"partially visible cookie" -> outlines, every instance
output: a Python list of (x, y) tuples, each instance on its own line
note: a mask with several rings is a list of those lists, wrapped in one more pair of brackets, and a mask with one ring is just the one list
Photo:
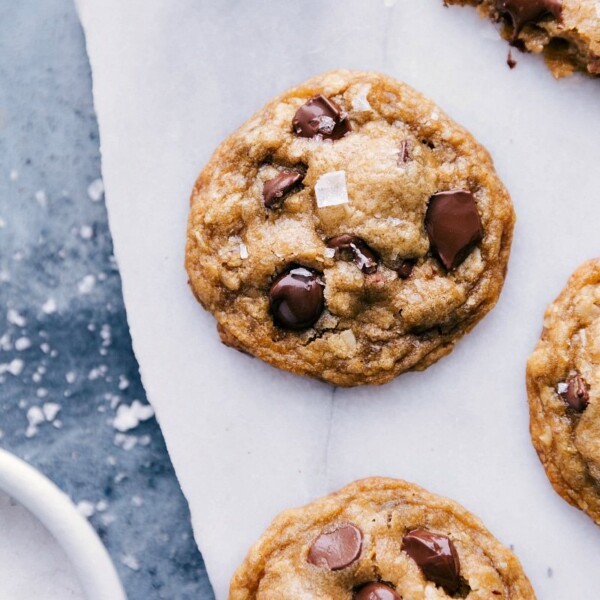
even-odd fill
[(556, 77), (568, 76), (578, 69), (592, 76), (600, 76), (600, 3), (596, 0), (444, 0), (446, 4), (472, 5), (477, 7), (482, 16), (490, 18), (494, 21), (502, 21), (502, 36), (514, 46), (526, 51), (537, 53), (543, 53), (548, 65)]
[(488, 152), (426, 97), (390, 77), (368, 72), (335, 71), (310, 80), (272, 100), (219, 147), (197, 180), (192, 194), (185, 263), (192, 289), (203, 306), (215, 315), (223, 342), (258, 357), (278, 367), (344, 386), (384, 383), (406, 370), (423, 370), (448, 352), (496, 303), (504, 281), (515, 219), (510, 198), (497, 176)]
[(570, 503), (586, 512), (600, 526), (600, 258), (585, 263), (576, 270), (559, 296), (546, 310), (541, 340), (527, 362), (527, 386), (530, 409), (530, 427), (532, 440), (549, 479), (557, 492)]
[(535, 600), (535, 594), (517, 558), (497, 541), (478, 519), (455, 502), (430, 493), (415, 485), (399, 480), (375, 477), (355, 482), (302, 508), (285, 511), (274, 520), (237, 570), (231, 582), (229, 600), (321, 599), (326, 600), (444, 600), (450, 598), (467, 598), (473, 600)]

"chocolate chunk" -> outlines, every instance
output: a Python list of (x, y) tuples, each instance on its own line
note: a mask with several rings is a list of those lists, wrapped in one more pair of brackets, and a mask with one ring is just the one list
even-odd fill
[(518, 63), (517, 62), (513, 57), (512, 53), (512, 49), (509, 49), (508, 55), (507, 58), (507, 64), (511, 70), (515, 68), (516, 67)]
[(377, 256), (361, 238), (350, 234), (343, 234), (330, 239), (327, 243), (328, 247), (336, 250), (336, 258), (353, 261), (360, 270), (365, 273), (372, 273), (376, 271), (378, 263)]
[(356, 594), (354, 600), (402, 600), (402, 596), (399, 596), (393, 588), (383, 583), (369, 583), (360, 588)]
[(343, 113), (338, 105), (333, 101), (322, 94), (313, 97), (297, 110), (292, 122), (293, 128), (296, 134), (301, 137), (310, 138), (316, 138), (331, 140), (338, 140), (351, 131), (351, 126), (346, 113)]
[(267, 208), (273, 208), (281, 203), (285, 194), (287, 194), (291, 189), (302, 181), (304, 177), (301, 173), (288, 171), (283, 171), (276, 177), (265, 182), (263, 186), (263, 195), (264, 203)]
[(278, 276), (272, 283), (269, 293), (269, 300), (271, 312), (276, 324), (286, 329), (299, 330), (309, 328), (319, 319), (324, 307), (324, 284), (318, 272), (302, 267), (293, 267)]
[(428, 531), (422, 528), (417, 528), (406, 534), (402, 541), (402, 550), (408, 554), (418, 565), (427, 579), (442, 587), (447, 593), (452, 594), (457, 591), (460, 585), (460, 566), (458, 554), (451, 540), (446, 536)]
[(483, 235), (482, 225), (475, 200), (471, 192), (464, 190), (454, 190), (437, 193), (430, 198), (425, 218), (425, 224), (432, 250), (448, 270), (452, 270), (462, 263), (475, 245), (482, 239)]
[(407, 140), (403, 140), (400, 145), (398, 153), (398, 157), (397, 164), (400, 166), (406, 163), (410, 160), (409, 146)]
[(340, 523), (320, 535), (313, 543), (308, 554), (308, 562), (322, 568), (326, 568), (333, 571), (342, 569), (350, 565), (357, 560), (360, 555), (362, 547), (362, 533), (360, 529), (351, 523)]
[(407, 279), (411, 274), (417, 261), (409, 259), (402, 259), (395, 262), (390, 268), (396, 271), (400, 279)]
[(503, 15), (507, 15), (511, 21), (516, 35), (527, 23), (536, 23), (547, 15), (551, 15), (558, 20), (560, 18), (562, 10), (562, 0), (496, 0), (496, 8), (499, 13)]
[(558, 385), (558, 394), (567, 402), (570, 407), (579, 412), (583, 412), (587, 408), (589, 401), (589, 389), (587, 384), (583, 378), (578, 372), (576, 374), (568, 378), (565, 382)]

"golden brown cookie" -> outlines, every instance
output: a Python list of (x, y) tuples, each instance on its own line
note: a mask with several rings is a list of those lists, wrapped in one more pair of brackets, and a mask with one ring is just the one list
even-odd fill
[(485, 149), (430, 101), (407, 86), (386, 76), (365, 72), (336, 71), (314, 78), (274, 99), (222, 143), (200, 175), (192, 192), (185, 263), (193, 291), (204, 307), (215, 315), (222, 341), (281, 368), (344, 386), (384, 383), (406, 370), (422, 370), (440, 358), (495, 305), (504, 281), (514, 224), (513, 207)]
[[(556, 77), (569, 75), (578, 70), (593, 76), (600, 76), (600, 3), (596, 0), (444, 0), (445, 4), (476, 5), (481, 15), (503, 23), (501, 33), (514, 46), (525, 51), (544, 54), (546, 62)], [(512, 57), (508, 64), (513, 67)]]
[(270, 600), (307, 598), (325, 600), (443, 600), (466, 597), (470, 600), (535, 600), (535, 594), (517, 558), (497, 541), (478, 519), (455, 502), (432, 494), (415, 485), (399, 480), (375, 477), (354, 482), (338, 492), (317, 500), (302, 508), (285, 511), (277, 517), (250, 551), (232, 579), (229, 600)]
[(546, 310), (541, 340), (527, 362), (527, 386), (530, 409), (530, 427), (532, 440), (552, 485), (565, 500), (586, 512), (596, 523), (600, 523), (600, 258), (582, 264), (571, 277), (561, 294)]

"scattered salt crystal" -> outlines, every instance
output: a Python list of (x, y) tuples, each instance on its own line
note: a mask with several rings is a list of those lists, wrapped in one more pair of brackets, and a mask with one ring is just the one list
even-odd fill
[(57, 304), (54, 298), (50, 297), (42, 306), (42, 311), (46, 314), (52, 314), (56, 312), (57, 310)]
[[(127, 477), (125, 473), (121, 472), (120, 472), (115, 475), (114, 480), (115, 483), (118, 484), (122, 481)], [(115, 458), (115, 463), (113, 464), (116, 464), (116, 460)]]
[(565, 382), (561, 382), (557, 384), (557, 391), (559, 394), (563, 394), (567, 392), (568, 388), (568, 384)]
[(61, 407), (58, 403), (48, 402), (42, 406), (42, 410), (47, 421), (50, 422), (54, 421), (61, 409)]
[(112, 340), (111, 331), (110, 325), (107, 324), (103, 324), (100, 331), (100, 336), (102, 340), (102, 346), (108, 346), (110, 345)]
[(40, 349), (41, 349), (43, 353), (48, 354), (50, 350), (50, 347), (48, 343), (46, 342), (44, 342), (40, 344)]
[(28, 422), (28, 426), (24, 435), (28, 438), (35, 436), (38, 430), (37, 426), (45, 421), (45, 417), (43, 412), (41, 408), (37, 406), (32, 406), (27, 410), (26, 417)]
[(119, 375), (118, 388), (120, 390), (125, 390), (129, 387), (130, 383), (127, 377), (123, 375)]
[(47, 397), (48, 393), (48, 390), (45, 388), (38, 388), (36, 391), (36, 396), (39, 398), (43, 398)]
[(57, 429), (63, 428), (62, 427), (62, 421), (58, 419), (54, 419), (56, 420), (52, 421), (52, 425)]
[(47, 207), (47, 196), (44, 190), (39, 190), (35, 192), (35, 198), (39, 205), (44, 208)]
[(19, 327), (24, 327), (27, 322), (25, 318), (18, 311), (14, 309), (9, 309), (7, 312), (7, 318), (8, 322), (15, 325)]
[(106, 365), (101, 365), (99, 366), (91, 369), (88, 375), (88, 379), (91, 380), (95, 380), (106, 375), (108, 369)]
[(10, 336), (7, 332), (0, 336), (0, 350), (7, 351), (11, 350), (12, 349), (12, 345), (10, 337)]
[(241, 259), (247, 259), (249, 255), (247, 247), (244, 243), (240, 243), (239, 246), (239, 254)]
[(130, 554), (125, 554), (121, 556), (121, 563), (126, 566), (130, 569), (137, 572), (140, 568), (139, 562), (136, 557)]
[(349, 201), (347, 191), (345, 170), (326, 173), (318, 179), (315, 186), (315, 190), (317, 205), (320, 208), (328, 207), (343, 204), (347, 204)]
[(65, 374), (65, 378), (67, 382), (67, 383), (72, 384), (75, 382), (76, 378), (77, 377), (75, 372), (74, 371), (70, 371)]
[(134, 495), (131, 499), (131, 504), (136, 507), (141, 507), (143, 504), (143, 500), (140, 496)]
[(335, 248), (332, 248), (326, 247), (323, 253), (326, 258), (334, 258), (336, 252)]
[(357, 93), (352, 100), (352, 107), (355, 111), (360, 112), (368, 112), (373, 110), (368, 100), (367, 96), (371, 88), (371, 86), (367, 84), (359, 87)]
[(143, 404), (137, 400), (134, 400), (130, 406), (124, 405), (123, 404), (118, 407), (116, 416), (113, 421), (113, 427), (121, 432), (126, 432), (137, 427), (141, 422), (146, 421), (154, 416), (154, 411), (151, 406)]
[(13, 169), (10, 172), (9, 177), (10, 181), (17, 181), (19, 178), (19, 173), (17, 170)]
[(109, 514), (104, 514), (100, 516), (100, 519), (104, 526), (108, 526), (113, 523), (116, 519), (115, 515)]
[(23, 370), (25, 364), (23, 360), (14, 358), (11, 362), (7, 363), (0, 364), (0, 374), (7, 372), (14, 376), (20, 375)]
[(439, 120), (439, 113), (438, 113), (434, 111), (434, 112), (431, 113), (430, 118), (431, 120), (435, 121)]
[(82, 239), (87, 240), (91, 239), (93, 236), (93, 229), (91, 226), (87, 225), (82, 225), (79, 231), (79, 234)]
[(96, 279), (93, 275), (87, 275), (78, 283), (78, 290), (80, 294), (90, 294), (93, 289), (95, 285)]
[(20, 337), (15, 341), (14, 346), (17, 351), (23, 351), (31, 347), (31, 342), (29, 338), (25, 337)]
[(103, 512), (107, 510), (108, 506), (108, 502), (105, 500), (101, 500), (97, 502), (95, 507), (98, 512)]
[(147, 446), (150, 444), (151, 440), (151, 439), (150, 435), (146, 435), (148, 434), (144, 435), (143, 435), (138, 438), (138, 443), (142, 446)]
[(84, 517), (89, 518), (95, 514), (95, 508), (93, 503), (86, 500), (82, 500), (77, 503), (76, 507), (79, 513)]
[(130, 451), (137, 445), (138, 439), (135, 435), (129, 435), (122, 433), (116, 433), (114, 439), (114, 444), (119, 447), (126, 451)]
[(103, 181), (100, 177), (89, 184), (87, 191), (89, 197), (92, 201), (97, 202), (101, 200), (104, 193), (104, 186)]

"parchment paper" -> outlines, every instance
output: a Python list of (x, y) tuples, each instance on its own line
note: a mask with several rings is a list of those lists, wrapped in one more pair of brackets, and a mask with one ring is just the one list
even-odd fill
[[(600, 127), (598, 112), (600, 83), (578, 76), (556, 82), (538, 57), (517, 55), (518, 67), (511, 72), (506, 65), (507, 45), (472, 9), (443, 8), (441, 0), (301, 0), (77, 0), (93, 69), (94, 96), (99, 119), (106, 198), (133, 339), (148, 396), (156, 409), (176, 471), (191, 508), (194, 530), (218, 598), (226, 598), (229, 578), (251, 544), (280, 509), (305, 503), (359, 477), (377, 474), (406, 478), (457, 500), (476, 513), (504, 543), (513, 545), (542, 600), (598, 599), (600, 531), (590, 519), (561, 500), (550, 487), (530, 443), (524, 377), (525, 360), (539, 336), (544, 308), (558, 293), (570, 272), (583, 260), (598, 254)], [(342, 390), (281, 372), (219, 344), (213, 319), (198, 306), (187, 286), (183, 257), (188, 198), (195, 178), (219, 142), (275, 94), (312, 75), (338, 67), (379, 70), (404, 80), (433, 98), (492, 151), (499, 173), (513, 195), (518, 221), (508, 278), (499, 306), (449, 356), (425, 372), (405, 375), (385, 387)]]

